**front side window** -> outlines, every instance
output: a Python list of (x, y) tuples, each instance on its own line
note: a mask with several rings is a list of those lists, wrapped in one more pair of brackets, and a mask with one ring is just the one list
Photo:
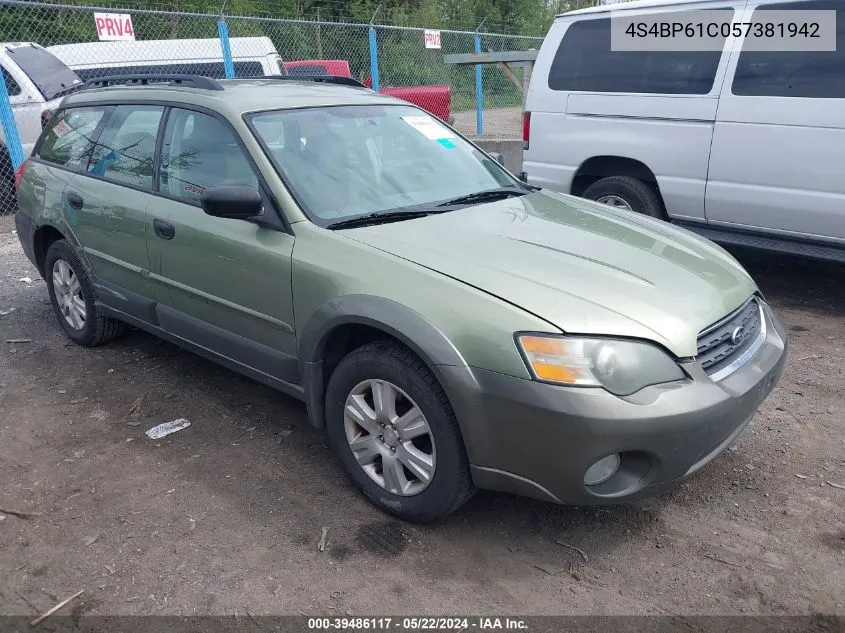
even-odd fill
[(279, 172), (311, 219), (323, 226), (358, 215), (425, 205), (500, 187), (520, 187), (519, 183), (496, 163), (430, 115), (414, 107), (397, 105), (360, 105), (355, 106), (315, 107), (258, 113), (249, 117), (250, 124)]
[(86, 171), (95, 147), (95, 133), (105, 114), (111, 107), (85, 107), (67, 109), (60, 113), (54, 120), (50, 129), (45, 132), (38, 153), (38, 157), (45, 161), (77, 171)]
[[(548, 80), (549, 88), (556, 91), (626, 93), (675, 94), (705, 95), (711, 91), (722, 54), (722, 50), (708, 51), (615, 51), (611, 49), (611, 18), (579, 20), (570, 25), (566, 31), (551, 65)], [(683, 21), (684, 11), (661, 14), (664, 22)], [(718, 9), (720, 22), (731, 21), (733, 9)]]
[(116, 106), (99, 137), (87, 172), (120, 183), (151, 190), (154, 176), (154, 159), (157, 134), (164, 107), (134, 105)]
[(252, 167), (230, 128), (215, 117), (199, 112), (174, 108), (168, 116), (162, 148), (162, 161), (159, 191), (190, 203), (199, 204), (204, 189), (216, 186), (250, 186), (258, 189), (258, 179)]
[(768, 10), (836, 10), (836, 51), (763, 51), (743, 50), (738, 60), (732, 87), (732, 93), (739, 96), (761, 96), (845, 99), (845, 10), (842, 6), (842, 0), (819, 0), (814, 2), (802, 2), (783, 4), (760, 5), (755, 11)]

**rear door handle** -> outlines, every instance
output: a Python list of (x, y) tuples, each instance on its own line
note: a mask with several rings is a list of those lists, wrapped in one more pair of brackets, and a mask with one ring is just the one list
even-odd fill
[(169, 222), (159, 219), (154, 219), (153, 222), (154, 231), (160, 238), (170, 240), (175, 236), (175, 227)]
[(82, 210), (84, 203), (83, 197), (76, 193), (71, 192), (67, 194), (67, 200), (70, 207), (76, 210)]

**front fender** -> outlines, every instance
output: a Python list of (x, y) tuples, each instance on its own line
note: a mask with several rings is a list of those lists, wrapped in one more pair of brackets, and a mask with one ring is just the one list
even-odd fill
[(417, 354), (437, 376), (448, 397), (450, 388), (442, 379), (438, 367), (445, 366), (468, 368), (465, 359), (444, 333), (417, 312), (397, 302), (379, 296), (355, 294), (331, 299), (314, 312), (300, 331), (299, 346), (300, 367), (309, 419), (314, 426), (321, 427), (325, 424), (324, 408), (325, 378), (323, 372), (323, 360), (326, 343), (337, 327), (353, 324), (365, 325), (381, 330), (400, 341)]

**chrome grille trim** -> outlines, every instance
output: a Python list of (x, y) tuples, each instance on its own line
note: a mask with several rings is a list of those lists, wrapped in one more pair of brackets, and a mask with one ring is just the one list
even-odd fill
[(755, 296), (745, 303), (738, 309), (704, 330), (699, 335), (698, 340), (742, 316), (752, 302), (756, 305), (759, 324), (755, 337), (752, 342), (726, 365), (711, 373), (706, 368), (705, 371), (714, 383), (722, 380), (741, 368), (761, 347), (766, 338), (767, 328), (763, 303), (759, 298)]

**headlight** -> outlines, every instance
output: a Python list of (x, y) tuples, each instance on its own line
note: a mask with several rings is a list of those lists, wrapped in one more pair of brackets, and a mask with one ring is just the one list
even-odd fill
[(630, 395), (647, 386), (682, 379), (685, 375), (676, 362), (656, 346), (646, 343), (608, 339), (534, 335), (518, 335), (517, 340), (533, 376), (537, 380), (560, 384), (582, 386), (599, 386), (616, 395)]

